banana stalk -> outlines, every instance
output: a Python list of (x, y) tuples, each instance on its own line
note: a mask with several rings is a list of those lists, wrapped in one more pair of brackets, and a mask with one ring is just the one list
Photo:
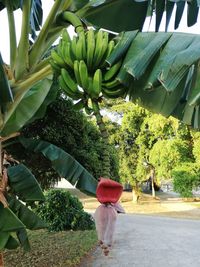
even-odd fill
[(103, 116), (101, 115), (99, 106), (97, 101), (93, 100), (92, 103), (92, 105), (95, 117), (96, 117), (96, 121), (102, 137), (103, 145), (103, 160), (104, 164), (102, 170), (102, 176), (106, 178), (106, 177), (109, 178), (110, 176), (110, 158), (108, 148), (108, 133), (106, 129), (105, 124), (103, 120)]
[(13, 73), (14, 71), (15, 66), (17, 51), (17, 47), (16, 34), (15, 25), (14, 14), (12, 6), (10, 3), (10, 0), (6, 0), (5, 2), (7, 9), (7, 13), (9, 28), (10, 47), (10, 66)]
[(29, 25), (31, 6), (31, 0), (25, 0), (27, 1), (23, 1), (23, 12), (22, 23), (21, 34), (19, 44), (17, 51), (17, 55), (15, 73), (15, 78), (16, 80), (20, 80), (23, 75), (28, 71), (29, 67), (29, 59), (28, 55), (29, 45)]

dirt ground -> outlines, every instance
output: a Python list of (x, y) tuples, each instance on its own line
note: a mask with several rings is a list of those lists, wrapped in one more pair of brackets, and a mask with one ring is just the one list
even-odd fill
[[(200, 219), (200, 203), (199, 199), (195, 201), (193, 200), (183, 199), (172, 194), (162, 192), (156, 194), (156, 199), (153, 199), (150, 194), (143, 194), (141, 198), (137, 204), (132, 202), (132, 192), (123, 192), (122, 196), (120, 200), (121, 204), (125, 210), (129, 214), (141, 214), (159, 216), (164, 216), (178, 218), (196, 219)], [(82, 193), (76, 189), (69, 189), (70, 192), (78, 197), (82, 203), (85, 211), (90, 212), (94, 212), (95, 210), (100, 204), (96, 199), (96, 198), (88, 196)]]

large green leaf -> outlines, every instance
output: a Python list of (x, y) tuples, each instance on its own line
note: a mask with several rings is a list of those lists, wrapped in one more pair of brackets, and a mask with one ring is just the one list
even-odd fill
[[(152, 16), (155, 14), (156, 18), (155, 31), (159, 30), (165, 11), (166, 13), (165, 30), (167, 30), (169, 24), (173, 17), (172, 12), (176, 5), (176, 9), (174, 23), (175, 30), (179, 25), (184, 13), (184, 9), (187, 8), (187, 25), (191, 26), (198, 22), (197, 17), (200, 4), (199, 0), (186, 1), (184, 0), (100, 0), (96, 0), (91, 1), (80, 10), (79, 10), (78, 14), (85, 18), (89, 22), (97, 26), (113, 31), (117, 32), (133, 30), (142, 30), (145, 20), (148, 15)], [(117, 23), (115, 22), (117, 17)]]
[(73, 185), (74, 185), (79, 189), (88, 193), (91, 194), (95, 195), (96, 193), (97, 180), (79, 163), (70, 155), (66, 152), (58, 147), (45, 141), (31, 139), (25, 138), (20, 138), (20, 141), (25, 148), (35, 152), (37, 153), (41, 153), (47, 158), (51, 161), (52, 165), (53, 168), (57, 171), (59, 175), (67, 180)]
[(9, 237), (10, 236), (8, 232), (4, 232), (0, 231), (0, 251), (4, 249), (6, 245), (7, 241), (8, 243)]
[(53, 81), (53, 82), (47, 95), (43, 102), (37, 111), (30, 120), (25, 123), (28, 124), (29, 124), (36, 120), (44, 117), (46, 110), (49, 104), (53, 102), (56, 98), (58, 91), (58, 86), (57, 81)]
[(24, 225), (17, 217), (12, 211), (12, 210), (8, 208), (4, 208), (2, 204), (0, 202), (0, 232), (5, 232), (16, 231), (25, 227)]
[(19, 241), (21, 245), (25, 251), (30, 251), (30, 245), (26, 229), (25, 228), (23, 229), (19, 229), (21, 230), (17, 231), (17, 236)]
[(140, 33), (134, 38), (123, 62), (122, 67), (117, 77), (123, 84), (127, 85), (129, 89), (128, 93), (131, 100), (138, 103), (154, 112), (160, 113), (167, 117), (171, 115), (196, 128), (200, 128), (200, 111), (199, 109), (200, 99), (199, 78), (200, 80), (199, 68), (200, 52), (199, 48), (200, 36), (195, 34), (165, 33)]
[(21, 129), (34, 115), (38, 110), (43, 103), (51, 87), (52, 81), (49, 79), (45, 79), (41, 81), (40, 81), (27, 92), (12, 113), (12, 115), (7, 118), (5, 123), (1, 131), (1, 135), (4, 136), (8, 135)]
[(18, 241), (11, 235), (10, 235), (8, 240), (6, 244), (5, 243), (5, 248), (8, 249), (16, 249), (19, 245)]
[[(115, 32), (128, 31), (142, 29), (147, 13), (148, 5), (148, 1), (144, 1), (124, 0), (113, 0), (95, 1), (91, 1), (78, 12), (79, 15), (84, 17), (87, 21), (98, 27), (104, 28)], [(115, 22), (117, 17), (117, 23)]]
[(9, 184), (14, 192), (15, 192), (20, 199), (26, 202), (33, 201), (44, 201), (44, 196), (40, 187), (37, 181), (34, 176), (26, 166), (22, 164), (18, 164), (20, 165), (13, 166), (8, 168), (8, 174)]
[(124, 56), (126, 54), (127, 50), (132, 42), (132, 41), (135, 37), (138, 31), (129, 31), (127, 32), (123, 32), (118, 35), (118, 39), (119, 39), (118, 43), (115, 47), (110, 55), (106, 60), (111, 66)]
[(8, 102), (12, 102), (13, 100), (13, 96), (11, 91), (10, 86), (8, 82), (6, 74), (4, 70), (3, 65), (4, 64), (2, 59), (1, 52), (0, 54), (0, 101), (1, 111), (5, 112), (5, 107)]
[(26, 206), (20, 201), (13, 197), (9, 197), (8, 199), (10, 208), (18, 217), (21, 221), (26, 227), (27, 229), (34, 230), (45, 228), (46, 226), (45, 222), (40, 219), (33, 211)]

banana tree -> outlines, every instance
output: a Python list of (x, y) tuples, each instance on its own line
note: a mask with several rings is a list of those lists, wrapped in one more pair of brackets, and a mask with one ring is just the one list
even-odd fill
[[(60, 35), (62, 30), (72, 23), (81, 37), (83, 30), (79, 20), (74, 20), (68, 11), (71, 10), (82, 18), (86, 24), (104, 28), (115, 32), (132, 31), (118, 35), (112, 41), (113, 35), (103, 34), (104, 43), (111, 42), (110, 47), (115, 48), (109, 58), (105, 53), (108, 67), (104, 67), (102, 74), (104, 86), (102, 94), (113, 97), (110, 89), (120, 86), (119, 95), (114, 90), (114, 96), (126, 96), (125, 84), (129, 88), (128, 93), (133, 101), (137, 101), (149, 108), (168, 116), (171, 114), (194, 126), (199, 126), (199, 98), (198, 79), (199, 75), (198, 60), (198, 36), (179, 35), (180, 44), (188, 41), (188, 46), (182, 47), (174, 44), (176, 35), (167, 35), (162, 39), (159, 33), (155, 34), (134, 32), (131, 30), (142, 29), (146, 16), (154, 11), (154, 4), (156, 3), (156, 14), (160, 18), (170, 1), (145, 1), (119, 0), (73, 1), (55, 0), (47, 19), (41, 28), (42, 8), (40, 0), (13, 1), (9, 0), (0, 0), (0, 9), (7, 9), (10, 38), (10, 61), (9, 65), (4, 64), (3, 60), (0, 56), (0, 103), (1, 107), (0, 120), (0, 128), (1, 134), (0, 147), (4, 149), (13, 142), (11, 138), (16, 137), (23, 126), (44, 114), (46, 106), (54, 97), (54, 93), (57, 89), (52, 78), (53, 54), (49, 55), (49, 48)], [(17, 242), (9, 232), (19, 232), (18, 239), (22, 241), (27, 239), (24, 233), (25, 225), (15, 214), (19, 215), (20, 205), (15, 203), (12, 208), (11, 190), (14, 198), (16, 193), (12, 191), (12, 176), (16, 178), (20, 185), (17, 189), (21, 188), (18, 172), (26, 173), (25, 177), (32, 177), (31, 180), (35, 181), (25, 167), (12, 160), (5, 164), (6, 154), (1, 151), (0, 174), (1, 209), (0, 224), (1, 244), (0, 249), (7, 247), (15, 247)], [(94, 193), (96, 184), (93, 177), (81, 179), (87, 173), (79, 166), (71, 164), (71, 168), (81, 169), (73, 181), (73, 174), (70, 179), (84, 190)], [(15, 30), (14, 9), (22, 8), (22, 21), (20, 41), (17, 43)], [(93, 108), (99, 119), (99, 125), (101, 125), (101, 116), (99, 112), (100, 97), (92, 97), (91, 104), (87, 109)], [(191, 1), (189, 16), (190, 24), (194, 23), (199, 1)], [(47, 144), (42, 147), (42, 143), (28, 146), (28, 140), (24, 143), (28, 149), (44, 152)], [(115, 73), (113, 83), (109, 84), (109, 77), (106, 81), (106, 73), (114, 67), (119, 68)], [(182, 15), (181, 10), (181, 1), (175, 1), (178, 8), (176, 18), (177, 22)], [(142, 54), (140, 42), (146, 47), (146, 37), (149, 41), (145, 51), (149, 53), (147, 58)], [(96, 79), (101, 81), (101, 72), (93, 71), (92, 84)], [(50, 158), (49, 153), (56, 148), (48, 149), (48, 157), (57, 163), (59, 156)], [(43, 200), (41, 192), (35, 196), (35, 200)], [(10, 222), (9, 228), (4, 228), (5, 221)], [(186, 62), (181, 61), (182, 57), (189, 55)], [(101, 132), (105, 135), (104, 127), (100, 126)], [(167, 58), (171, 68), (165, 64)], [(80, 63), (80, 68), (84, 70), (84, 64)], [(83, 97), (84, 103), (88, 103), (88, 99)], [(179, 56), (174, 55), (177, 51), (181, 52)], [(159, 4), (160, 2), (165, 3), (164, 8)], [(29, 140), (31, 145), (36, 140)], [(83, 90), (80, 90), (79, 94), (83, 95)], [(116, 25), (116, 15), (119, 19)], [(156, 62), (156, 67), (154, 72), (154, 62)], [(140, 58), (145, 59), (144, 64)], [(166, 57), (173, 54), (174, 57)], [(9, 166), (6, 174), (6, 166)], [(103, 172), (107, 175), (107, 169)], [(25, 200), (23, 194), (21, 200)], [(39, 144), (40, 150), (36, 149)], [(135, 73), (136, 64), (138, 68)], [(152, 52), (149, 47), (153, 47)], [(65, 60), (69, 59), (68, 55)], [(80, 99), (80, 95), (76, 97)]]

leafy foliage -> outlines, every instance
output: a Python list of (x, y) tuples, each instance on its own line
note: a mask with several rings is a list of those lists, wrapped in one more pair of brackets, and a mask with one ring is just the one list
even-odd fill
[(85, 230), (94, 229), (94, 222), (91, 216), (83, 211), (83, 207), (81, 202), (79, 201), (77, 197), (73, 196), (67, 191), (56, 189), (52, 189), (46, 192), (46, 201), (37, 207), (36, 211), (40, 217), (46, 221), (48, 225), (48, 229), (51, 231), (76, 230)]
[(192, 161), (191, 156), (190, 158), (189, 152), (190, 150), (187, 142), (180, 139), (170, 139), (166, 140), (158, 140), (151, 149), (149, 159), (150, 161), (156, 169), (157, 176), (161, 178), (167, 179), (171, 178), (171, 172), (175, 167), (179, 166), (185, 162), (189, 162)]
[(192, 192), (193, 190), (200, 186), (200, 166), (197, 164), (191, 163), (189, 164), (184, 164), (180, 167), (175, 168), (172, 172), (173, 182), (173, 186), (175, 191), (181, 194), (182, 197), (192, 197), (193, 193)]
[[(54, 144), (59, 147), (68, 152), (94, 176), (97, 178), (101, 176), (101, 168), (104, 163), (102, 160), (102, 150), (103, 150), (100, 133), (97, 129), (95, 124), (86, 117), (82, 112), (73, 110), (73, 104), (70, 100), (59, 98), (48, 107), (46, 114), (42, 119), (37, 120), (23, 129), (24, 136), (29, 137), (39, 138)], [(13, 147), (12, 152), (19, 158), (25, 162), (32, 170), (35, 175), (40, 182), (43, 188), (48, 188), (54, 184), (59, 180), (59, 176), (51, 167), (50, 163), (41, 156), (30, 152), (18, 146)], [(112, 147), (108, 147), (111, 157), (112, 172), (111, 173), (113, 179), (117, 179), (118, 175), (117, 159), (116, 158), (114, 149)]]

